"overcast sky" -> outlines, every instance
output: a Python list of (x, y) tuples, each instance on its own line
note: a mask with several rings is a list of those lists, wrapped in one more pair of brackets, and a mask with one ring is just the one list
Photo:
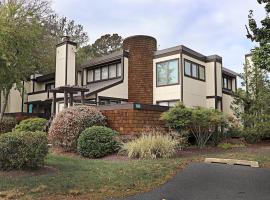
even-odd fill
[(247, 17), (249, 10), (253, 8), (256, 19), (261, 19), (266, 15), (262, 5), (258, 5), (257, 0), (53, 0), (53, 8), (61, 15), (73, 19), (78, 23), (82, 24), (89, 35), (91, 43), (101, 36), (107, 33), (117, 33), (124, 37), (138, 34), (142, 34), (154, 36), (158, 40), (159, 49), (162, 49), (182, 44), (205, 55), (217, 54), (223, 57), (223, 66), (227, 67), (241, 73), (244, 60), (244, 56), (255, 45), (245, 38), (246, 32), (244, 25), (248, 22)]

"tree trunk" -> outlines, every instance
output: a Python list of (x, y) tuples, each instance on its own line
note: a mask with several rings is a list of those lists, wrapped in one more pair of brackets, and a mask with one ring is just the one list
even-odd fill
[(3, 92), (4, 95), (4, 100), (3, 98), (4, 102), (4, 103), (0, 113), (0, 122), (4, 121), (3, 120), (4, 115), (7, 105), (8, 101), (9, 91)]

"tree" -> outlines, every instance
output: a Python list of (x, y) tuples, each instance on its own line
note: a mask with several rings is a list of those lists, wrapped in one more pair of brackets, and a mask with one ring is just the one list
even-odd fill
[(94, 58), (110, 54), (116, 51), (117, 51), (121, 50), (123, 41), (123, 38), (117, 34), (105, 34), (99, 38), (91, 45), (87, 45), (83, 47), (78, 50), (77, 59), (77, 64), (79, 65), (86, 61), (88, 59)]
[(2, 91), (4, 98), (4, 104), (0, 116), (0, 123), (2, 120), (6, 107), (8, 98), (11, 88), (15, 85), (19, 91), (22, 87), (21, 81), (26, 80), (30, 77), (31, 74), (47, 69), (48, 67), (44, 61), (47, 60), (45, 53), (49, 51), (44, 38), (43, 32), (43, 28), (40, 23), (40, 19), (46, 14), (49, 9), (48, 4), (44, 1), (35, 0), (37, 1), (10, 1), (0, 6), (0, 63), (1, 67), (0, 74), (0, 91)]
[(55, 58), (56, 50), (55, 45), (61, 42), (64, 35), (65, 36), (69, 36), (71, 41), (73, 41), (77, 43), (79, 48), (85, 45), (88, 41), (88, 36), (87, 32), (85, 32), (82, 25), (78, 24), (76, 24), (74, 20), (69, 20), (65, 17), (60, 17), (56, 14), (55, 13), (51, 14), (47, 17), (41, 22), (43, 24), (44, 28), (44, 35), (46, 35), (47, 43), (47, 44), (50, 49), (50, 51), (46, 52), (47, 56), (49, 57), (50, 65), (51, 66), (50, 70), (52, 73), (55, 69)]
[(168, 127), (172, 128), (180, 133), (184, 131), (188, 131), (195, 137), (197, 145), (202, 149), (206, 144), (212, 135), (217, 131), (217, 127), (224, 127), (228, 123), (227, 119), (222, 112), (215, 109), (211, 109), (199, 107), (191, 108), (187, 108), (183, 105), (179, 104), (168, 111), (162, 114), (161, 119), (165, 121)]
[(254, 18), (253, 12), (251, 9), (248, 17), (249, 21), (249, 28), (251, 32), (251, 34), (248, 29), (247, 27), (247, 32), (248, 32), (247, 36), (252, 42), (254, 41), (256, 42), (260, 45), (254, 49), (253, 52), (253, 59), (254, 65), (255, 65), (262, 69), (266, 69), (266, 70), (270, 71), (270, 15), (269, 17), (270, 9), (270, 0), (257, 0), (259, 4), (261, 4), (265, 3), (266, 16), (265, 19), (261, 20), (261, 26), (259, 27), (255, 19)]

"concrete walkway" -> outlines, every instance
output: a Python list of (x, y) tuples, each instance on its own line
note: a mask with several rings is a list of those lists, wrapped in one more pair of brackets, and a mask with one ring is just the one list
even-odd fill
[(266, 169), (254, 168), (242, 166), (235, 166), (220, 164), (204, 164), (193, 164), (177, 174), (173, 179), (164, 185), (150, 192), (126, 198), (122, 200), (196, 200), (270, 200), (270, 170)]

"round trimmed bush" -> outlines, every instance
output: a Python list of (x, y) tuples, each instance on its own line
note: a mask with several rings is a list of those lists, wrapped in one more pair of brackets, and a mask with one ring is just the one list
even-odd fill
[(77, 140), (82, 131), (89, 127), (96, 125), (105, 125), (105, 118), (100, 111), (98, 111), (95, 107), (87, 106), (74, 106), (66, 109), (57, 114), (53, 121), (51, 126), (49, 130), (49, 141), (54, 145), (52, 146), (61, 147), (65, 149), (63, 150), (70, 151), (76, 151), (77, 145)]
[(16, 131), (0, 135), (0, 169), (4, 170), (19, 169), (35, 169), (44, 164), (44, 159), (48, 152), (47, 134), (43, 132), (21, 132)]
[(119, 150), (119, 144), (115, 139), (115, 137), (119, 134), (116, 132), (109, 128), (101, 126), (94, 126), (90, 128), (88, 128), (82, 132), (78, 139), (78, 144), (77, 149), (80, 154), (81, 155), (85, 157), (92, 158), (98, 158), (106, 156)]
[(46, 125), (48, 121), (49, 120), (47, 120), (43, 118), (30, 118), (23, 120), (17, 125), (16, 124), (15, 131), (29, 131), (33, 132), (38, 131), (44, 131), (46, 129)]

